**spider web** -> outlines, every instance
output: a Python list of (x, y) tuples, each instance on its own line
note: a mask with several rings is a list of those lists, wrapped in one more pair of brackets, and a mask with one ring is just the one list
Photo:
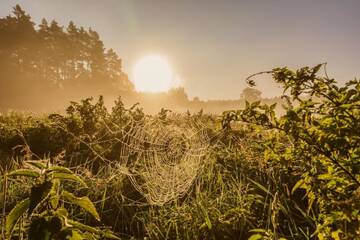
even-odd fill
[(132, 126), (127, 129), (120, 140), (122, 144), (122, 148), (120, 156), (120, 165), (124, 167), (129, 178), (132, 184), (137, 191), (144, 196), (149, 204), (160, 205), (182, 196), (187, 192), (204, 165), (204, 161), (208, 155), (210, 144), (210, 139), (206, 131), (207, 127), (201, 120), (189, 117), (188, 119), (178, 115), (173, 115), (165, 120), (163, 120), (158, 117), (146, 117), (140, 121), (132, 121)]

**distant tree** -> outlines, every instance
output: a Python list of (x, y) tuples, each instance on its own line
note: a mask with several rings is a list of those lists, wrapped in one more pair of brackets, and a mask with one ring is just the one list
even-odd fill
[[(66, 95), (82, 94), (87, 96), (111, 93), (115, 95), (122, 91), (133, 91), (133, 86), (127, 76), (122, 70), (121, 58), (112, 49), (106, 50), (98, 33), (92, 29), (86, 30), (82, 27), (78, 27), (71, 21), (65, 29), (54, 20), (49, 23), (45, 18), (37, 26), (19, 5), (15, 5), (12, 14), (0, 19), (0, 108), (8, 108), (7, 104), (12, 97), (16, 96), (16, 100), (11, 100), (12, 104), (19, 102), (14, 107), (21, 107), (27, 104), (33, 107), (34, 97), (30, 91), (42, 92), (41, 97), (48, 96), (62, 98)], [(47, 102), (43, 100), (39, 103)]]
[(240, 97), (241, 100), (245, 100), (250, 102), (259, 101), (261, 98), (261, 94), (262, 94), (260, 90), (254, 89), (255, 88), (246, 87), (241, 94)]
[(199, 97), (195, 96), (193, 99), (193, 102), (197, 103), (201, 102), (200, 101)]
[(175, 101), (173, 102), (179, 103), (183, 103), (188, 102), (188, 97), (186, 93), (184, 88), (174, 88), (169, 90), (168, 95)]

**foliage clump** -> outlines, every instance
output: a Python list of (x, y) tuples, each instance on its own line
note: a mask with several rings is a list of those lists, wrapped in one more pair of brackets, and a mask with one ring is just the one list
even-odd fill
[(21, 237), (25, 236), (28, 240), (67, 239), (120, 239), (108, 230), (89, 226), (70, 218), (67, 208), (68, 203), (76, 205), (91, 215), (96, 221), (100, 221), (100, 217), (94, 205), (87, 196), (77, 197), (72, 193), (64, 189), (62, 181), (71, 181), (76, 183), (83, 187), (88, 187), (81, 178), (68, 168), (50, 164), (50, 160), (44, 161), (36, 160), (38, 161), (29, 160), (24, 162), (26, 168), (14, 170), (5, 176), (11, 178), (17, 177), (31, 178), (32, 184), (29, 196), (16, 204), (8, 214), (6, 218), (6, 238), (11, 240), (15, 236)]
[[(360, 194), (360, 130), (359, 126), (360, 118), (360, 81), (356, 79), (350, 81), (341, 87), (337, 85), (335, 80), (327, 76), (318, 76), (319, 70), (327, 65), (321, 64), (314, 67), (305, 67), (295, 71), (285, 68), (276, 68), (270, 71), (275, 81), (283, 85), (285, 98), (287, 99), (286, 114), (280, 117), (275, 117), (274, 106), (262, 105), (260, 102), (248, 103), (244, 110), (227, 112), (224, 117), (223, 125), (228, 128), (231, 121), (240, 121), (260, 126), (263, 131), (273, 131), (266, 144), (265, 160), (274, 162), (285, 163), (293, 174), (302, 176), (292, 189), (292, 193), (300, 189), (304, 189), (304, 197), (308, 202), (306, 213), (316, 225), (316, 229), (312, 236), (316, 236), (320, 239), (337, 238), (352, 239), (360, 234), (359, 204)], [(285, 137), (289, 138), (286, 142), (278, 140)], [(250, 84), (254, 84), (253, 80), (249, 79)]]
[[(267, 72), (284, 87), (285, 114), (281, 116), (275, 114), (275, 105), (267, 105), (258, 101), (247, 103), (244, 109), (224, 112), (222, 116), (207, 114), (202, 111), (194, 114), (177, 114), (166, 109), (153, 116), (146, 115), (137, 104), (127, 109), (119, 97), (111, 111), (106, 110), (103, 97), (95, 101), (91, 98), (71, 103), (65, 114), (51, 114), (47, 116), (30, 116), (14, 113), (0, 116), (0, 152), (2, 169), (8, 168), (13, 160), (20, 161), (28, 153), (18, 146), (25, 143), (36, 155), (54, 157), (61, 152), (63, 156), (60, 165), (72, 169), (84, 179), (90, 190), (69, 185), (62, 185), (56, 196), (67, 202), (85, 195), (94, 200), (93, 207), (99, 210), (102, 221), (125, 239), (137, 238), (166, 239), (355, 239), (359, 236), (360, 182), (360, 131), (360, 81), (352, 80), (340, 87), (333, 79), (318, 73), (325, 66), (321, 64), (314, 67), (306, 67), (294, 71), (287, 68), (277, 68)], [(170, 175), (178, 165), (177, 156), (186, 156), (188, 147), (183, 140), (190, 137), (172, 133), (169, 127), (186, 125), (186, 123), (196, 123), (196, 133), (206, 137), (205, 150), (199, 152), (205, 156), (187, 188), (181, 194), (173, 195), (160, 204), (152, 204), (138, 185), (146, 186), (143, 176), (161, 180), (166, 174)], [(54, 166), (35, 171), (36, 178), (43, 179), (33, 184), (40, 189), (44, 189), (45, 194), (37, 194), (40, 203), (36, 207), (28, 205), (22, 209), (32, 209), (32, 214), (48, 209), (46, 218), (33, 224), (43, 226), (58, 225), (51, 206), (45, 204), (53, 185), (48, 183), (46, 179), (55, 181), (52, 171), (45, 170)], [(170, 170), (161, 174), (143, 160), (155, 149), (159, 149), (158, 153), (176, 157), (166, 165)], [(9, 184), (9, 192), (7, 196), (6, 209), (16, 201), (26, 198), (26, 185)], [(96, 218), (76, 207), (67, 212), (82, 221), (84, 225), (97, 225)], [(156, 188), (151, 193), (160, 195), (164, 186), (153, 184)], [(64, 195), (64, 188), (75, 195)], [(165, 128), (159, 133), (159, 124)], [(83, 235), (88, 231), (80, 229)], [(250, 77), (249, 84), (254, 83)]]

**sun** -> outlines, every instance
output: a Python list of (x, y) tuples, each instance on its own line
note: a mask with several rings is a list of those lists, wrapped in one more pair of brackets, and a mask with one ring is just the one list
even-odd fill
[(157, 55), (148, 55), (139, 60), (135, 65), (133, 71), (133, 80), (136, 90), (142, 92), (163, 92), (168, 91), (172, 87), (173, 77), (173, 73), (171, 67), (166, 59), (161, 56)]

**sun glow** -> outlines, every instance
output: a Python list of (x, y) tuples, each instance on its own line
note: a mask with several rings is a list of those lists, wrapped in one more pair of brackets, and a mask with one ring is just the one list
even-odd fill
[(171, 68), (169, 64), (163, 57), (156, 55), (149, 55), (139, 60), (136, 64), (133, 71), (133, 80), (135, 87), (136, 91), (147, 92), (161, 92), (168, 91), (173, 85), (173, 81), (174, 75)]

